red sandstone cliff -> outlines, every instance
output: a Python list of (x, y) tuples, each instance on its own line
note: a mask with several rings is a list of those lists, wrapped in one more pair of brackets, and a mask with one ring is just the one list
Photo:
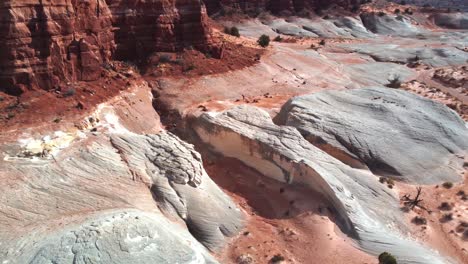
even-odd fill
[(98, 78), (96, 69), (104, 61), (110, 57), (114, 47), (110, 12), (105, 2), (69, 0), (11, 0), (0, 3), (0, 81), (1, 85), (0, 89), (12, 94), (18, 94), (29, 88), (38, 88), (49, 89), (63, 81), (88, 80)]
[(12, 94), (19, 94), (28, 89), (50, 89), (62, 83), (93, 80), (100, 77), (100, 67), (114, 56), (119, 59), (132, 60), (142, 59), (155, 51), (175, 51), (187, 46), (191, 46), (205, 50), (211, 48), (212, 41), (207, 21), (206, 9), (200, 0), (49, 0), (5, 0), (0, 3), (0, 90)]
[(332, 5), (337, 5), (345, 8), (349, 8), (353, 5), (359, 4), (364, 1), (358, 0), (204, 0), (209, 12), (212, 13), (218, 12), (223, 7), (238, 9), (250, 13), (257, 13), (261, 11), (270, 11), (274, 13), (280, 13), (285, 11), (292, 12), (299, 12), (303, 10), (310, 9), (310, 10), (323, 8)]
[(175, 51), (185, 47), (191, 46), (201, 49), (206, 49), (208, 44), (212, 42), (205, 6), (198, 0), (185, 0), (169, 1), (151, 0), (147, 1), (137, 0), (107, 0), (113, 16), (113, 23), (115, 26), (115, 37), (117, 45), (117, 51), (116, 56), (120, 59), (142, 59), (155, 51)]

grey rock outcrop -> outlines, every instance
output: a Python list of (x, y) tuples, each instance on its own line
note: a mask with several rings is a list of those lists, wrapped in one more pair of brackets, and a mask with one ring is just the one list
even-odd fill
[(429, 65), (433, 67), (439, 67), (464, 65), (468, 59), (468, 53), (465, 52), (455, 47), (409, 47), (391, 43), (374, 43), (372, 44), (348, 44), (340, 45), (346, 50), (363, 54), (370, 56), (376, 61), (381, 62), (390, 62), (404, 64), (418, 59), (421, 63)]
[(135, 135), (124, 135), (111, 137), (111, 142), (121, 153), (122, 158), (126, 161), (133, 174), (144, 179), (149, 179), (151, 183), (151, 190), (160, 208), (164, 211), (182, 219), (186, 222), (190, 231), (197, 238), (207, 247), (214, 250), (220, 247), (225, 236), (232, 236), (240, 231), (242, 215), (240, 211), (227, 195), (210, 179), (203, 167), (200, 154), (194, 150), (193, 146), (181, 140), (173, 134), (167, 133), (161, 133), (154, 135), (139, 136)]
[(468, 29), (468, 13), (440, 13), (434, 15), (433, 18), (435, 24), (440, 27), (452, 29)]
[(365, 164), (375, 173), (396, 178), (413, 183), (432, 184), (447, 181), (459, 181), (461, 178), (458, 170), (462, 168), (462, 159), (456, 155), (463, 155), (468, 149), (468, 131), (463, 120), (453, 111), (444, 105), (432, 101), (403, 91), (386, 88), (367, 88), (358, 90), (340, 91), (329, 91), (293, 98), (284, 105), (278, 117), (278, 123), (296, 127), (306, 139), (327, 152), (352, 166), (361, 167)]
[[(66, 228), (48, 236), (44, 239), (40, 239), (36, 245), (26, 245), (32, 248), (25, 254), (16, 259), (14, 263), (32, 263), (36, 264), (57, 263), (163, 263), (171, 264), (176, 263), (217, 263), (207, 250), (184, 229), (169, 221), (159, 214), (153, 214), (135, 210), (124, 210), (103, 213), (91, 216), (83, 222), (71, 227)], [(27, 239), (23, 239), (27, 243), (31, 243)]]
[(411, 23), (411, 20), (404, 16), (400, 15), (389, 15), (385, 14), (383, 15), (379, 15), (376, 13), (364, 13), (360, 15), (363, 25), (370, 31), (377, 34), (390, 35), (407, 37), (412, 36), (425, 32), (425, 30), (421, 28), (417, 27)]
[(267, 113), (257, 108), (248, 106), (240, 106), (219, 114), (205, 113), (194, 123), (194, 129), (201, 140), (210, 146), (216, 152), (227, 157), (236, 158), (266, 176), (286, 183), (303, 185), (320, 194), (329, 201), (337, 216), (339, 226), (348, 234), (355, 239), (362, 249), (373, 254), (378, 254), (384, 251), (388, 251), (397, 256), (402, 263), (447, 263), (447, 260), (419, 243), (409, 239), (405, 239), (401, 232), (406, 232), (405, 224), (401, 222), (403, 218), (402, 213), (398, 207), (399, 203), (397, 197), (383, 185), (378, 182), (378, 178), (366, 171), (354, 169), (336, 159), (309, 143), (295, 128), (275, 125)]
[[(235, 235), (242, 226), (242, 213), (231, 200), (209, 177), (203, 168), (200, 155), (189, 145), (170, 133), (164, 132), (154, 135), (140, 135), (127, 132), (120, 134), (99, 134), (76, 140), (52, 159), (10, 157), (0, 160), (0, 178), (4, 184), (0, 185), (0, 261), (11, 261), (8, 263), (71, 263), (71, 259), (80, 263), (213, 263), (213, 259), (202, 245), (214, 250), (223, 245), (225, 236)], [(1, 150), (8, 152), (8, 146), (4, 145)]]

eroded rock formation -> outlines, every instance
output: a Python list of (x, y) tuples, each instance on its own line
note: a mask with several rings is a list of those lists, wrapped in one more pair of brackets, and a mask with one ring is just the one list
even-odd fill
[(408, 182), (428, 184), (440, 183), (446, 181), (461, 181), (460, 172), (462, 168), (464, 152), (468, 149), (468, 132), (464, 122), (454, 111), (443, 105), (404, 91), (385, 88), (369, 88), (365, 89), (346, 91), (328, 91), (294, 98), (284, 105), (278, 118), (279, 123), (296, 127), (309, 141), (336, 157), (355, 167), (361, 167), (366, 164), (374, 173), (397, 178)]
[(191, 46), (211, 52), (213, 56), (221, 56), (220, 46), (214, 45), (207, 22), (206, 9), (200, 0), (168, 1), (157, 0), (145, 1), (89, 0), (85, 1), (69, 0), (29, 0), (25, 1), (13, 0), (0, 3), (0, 15), (2, 19), (0, 23), (0, 80), (2, 84), (1, 90), (11, 94), (17, 95), (28, 89), (51, 89), (61, 84), (69, 82), (95, 80), (101, 76), (100, 67), (109, 60), (115, 58), (134, 61), (144, 59), (154, 51), (174, 51)]
[[(41, 263), (77, 261), (107, 263), (127, 263), (131, 262), (146, 263), (158, 262), (165, 263), (210, 263), (215, 262), (201, 244), (211, 249), (222, 247), (224, 237), (235, 235), (241, 228), (242, 213), (232, 201), (210, 178), (202, 167), (200, 155), (188, 144), (167, 132), (151, 135), (140, 135), (122, 131), (122, 133), (108, 135), (102, 134), (83, 139), (76, 139), (71, 146), (48, 158), (24, 159), (13, 156), (0, 162), (0, 178), (9, 184), (1, 185), (0, 208), (0, 240), (9, 242), (0, 244), (0, 260), (15, 263)], [(15, 152), (4, 145), (3, 151)]]
[(375, 254), (388, 250), (395, 254), (403, 263), (446, 263), (445, 259), (426, 247), (416, 242), (402, 237), (401, 233), (407, 232), (397, 198), (383, 185), (378, 182), (378, 178), (373, 175), (362, 170), (353, 169), (309, 143), (295, 128), (275, 125), (266, 111), (257, 108), (248, 106), (240, 106), (221, 113), (207, 113), (202, 115), (194, 125), (194, 129), (202, 141), (211, 146), (214, 151), (224, 156), (238, 159), (266, 176), (283, 182), (305, 186), (320, 194), (329, 201), (336, 213), (340, 227), (349, 235), (358, 241), (359, 246), (368, 252)]
[(38, 0), (14, 1), (3, 1), (0, 5), (0, 16), (3, 18), (0, 25), (0, 80), (2, 84), (1, 90), (16, 95), (29, 88), (50, 89), (62, 82), (71, 82), (79, 80), (92, 80), (99, 77), (101, 64), (110, 58), (115, 46), (112, 32), (111, 13), (104, 1), (48, 0)]
[(204, 0), (210, 13), (214, 13), (224, 8), (237, 10), (249, 13), (258, 13), (262, 11), (270, 11), (274, 13), (295, 12), (300, 12), (306, 10), (316, 10), (328, 7), (334, 5), (349, 8), (350, 6), (360, 4), (361, 1), (357, 0), (336, 0), (332, 1), (326, 0), (261, 0), (257, 1), (251, 0)]

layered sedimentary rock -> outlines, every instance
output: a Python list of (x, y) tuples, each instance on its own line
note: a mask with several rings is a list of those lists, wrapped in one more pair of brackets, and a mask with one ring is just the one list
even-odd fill
[(214, 44), (210, 34), (210, 29), (208, 25), (206, 9), (201, 0), (182, 0), (172, 1), (152, 0), (148, 1), (138, 0), (125, 1), (119, 0), (106, 0), (113, 15), (113, 22), (117, 47), (116, 57), (120, 59), (133, 60), (144, 59), (153, 52), (158, 51), (174, 51), (191, 46), (206, 51), (211, 51), (215, 57), (220, 57), (220, 52), (219, 47), (209, 44)]
[(219, 11), (223, 8), (232, 9), (250, 13), (258, 13), (264, 11), (270, 11), (274, 13), (291, 12), (300, 12), (304, 10), (315, 10), (325, 8), (334, 5), (341, 6), (347, 8), (353, 5), (359, 4), (362, 1), (356, 0), (336, 0), (332, 1), (326, 0), (261, 0), (257, 1), (251, 0), (204, 0), (209, 11), (211, 13)]
[[(200, 156), (191, 146), (165, 131), (154, 135), (137, 135), (119, 128), (119, 134), (85, 134), (71, 143), (68, 136), (62, 136), (69, 142), (61, 152), (50, 152), (54, 158), (39, 150), (43, 154), (33, 158), (21, 158), (14, 154), (18, 151), (16, 145), (2, 145), (2, 153), (7, 152), (7, 157), (3, 156), (0, 162), (0, 178), (4, 184), (0, 188), (0, 260), (6, 263), (55, 263), (81, 262), (92, 263), (210, 263), (214, 262), (202, 244), (211, 249), (222, 247), (224, 237), (236, 234), (241, 227), (242, 214), (229, 197), (220, 190), (203, 169)], [(54, 145), (63, 140), (56, 139)]]
[(114, 46), (111, 19), (111, 14), (104, 1), (48, 0), (12, 0), (0, 2), (0, 14), (2, 18), (0, 24), (0, 80), (2, 84), (1, 90), (14, 94), (18, 94), (29, 88), (49, 89), (63, 81), (68, 82), (79, 80), (92, 80), (98, 78), (100, 73), (98, 70), (102, 63), (111, 57)]
[(400, 179), (409, 182), (427, 184), (438, 183), (446, 181), (458, 181), (462, 178), (460, 172), (463, 162), (463, 157), (468, 149), (468, 131), (463, 120), (452, 110), (446, 106), (404, 91), (386, 88), (370, 88), (366, 89), (343, 91), (329, 91), (293, 98), (284, 105), (279, 115), (278, 123), (296, 127), (306, 139), (327, 152), (353, 166), (358, 167), (366, 165), (375, 173)]
[(407, 231), (396, 195), (378, 181), (378, 177), (362, 170), (354, 169), (334, 158), (311, 144), (293, 127), (279, 126), (274, 124), (267, 112), (254, 107), (246, 106), (240, 106), (221, 113), (204, 113), (194, 124), (194, 128), (201, 141), (211, 146), (212, 150), (221, 155), (237, 159), (268, 177), (287, 183), (305, 186), (318, 193), (328, 200), (336, 214), (339, 226), (349, 235), (356, 240), (362, 249), (373, 254), (379, 254), (384, 251), (388, 251), (395, 255), (400, 263), (448, 263), (449, 261), (435, 252), (413, 240), (403, 237)]
[(17, 95), (28, 89), (50, 89), (62, 83), (95, 80), (101, 76), (100, 67), (107, 61), (114, 58), (129, 60), (140, 60), (156, 51), (175, 51), (190, 46), (211, 52), (214, 57), (221, 57), (221, 48), (213, 43), (207, 23), (206, 9), (200, 0), (167, 1), (159, 0), (144, 1), (92, 0), (83, 1), (73, 0), (11, 0), (0, 3), (0, 71), (1, 91)]

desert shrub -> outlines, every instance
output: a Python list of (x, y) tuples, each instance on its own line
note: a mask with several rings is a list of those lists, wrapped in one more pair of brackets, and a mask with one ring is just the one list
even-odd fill
[(386, 177), (380, 177), (379, 180), (380, 183), (386, 183), (387, 179)]
[(400, 88), (402, 83), (399, 76), (397, 76), (393, 77), (393, 78), (389, 80), (389, 82), (386, 86), (390, 88)]
[(451, 213), (447, 213), (449, 214), (444, 214), (440, 220), (440, 222), (445, 223), (453, 220), (453, 214)]
[(378, 11), (378, 16), (381, 17), (385, 16), (385, 13), (381, 11), (379, 13)]
[(327, 42), (323, 39), (319, 42), (319, 46), (320, 45), (324, 46), (326, 43)]
[(188, 72), (194, 70), (196, 68), (195, 65), (191, 64), (183, 68), (184, 73), (185, 72)]
[(396, 258), (394, 256), (387, 252), (384, 252), (378, 256), (379, 264), (397, 264)]
[(448, 211), (452, 210), (452, 206), (447, 202), (442, 202), (439, 207), (439, 209), (444, 211)]
[(64, 97), (70, 97), (76, 94), (76, 89), (72, 87), (71, 87), (67, 89), (63, 94)]
[(278, 254), (274, 255), (270, 260), (270, 263), (274, 264), (277, 263), (284, 261), (285, 261), (285, 259), (282, 255)]
[(401, 10), (399, 9), (395, 9), (394, 12), (396, 14), (400, 14), (401, 12)]
[(234, 26), (232, 27), (225, 27), (224, 29), (224, 33), (237, 37), (240, 37), (240, 33), (238, 28)]
[(449, 189), (453, 187), (453, 183), (451, 182), (444, 182), (442, 185), (444, 188)]
[(171, 56), (167, 54), (163, 54), (159, 56), (159, 62), (162, 63), (167, 63), (171, 62)]
[(410, 8), (406, 8), (405, 10), (405, 14), (412, 15), (413, 13), (413, 12)]
[(265, 35), (261, 35), (257, 41), (257, 43), (261, 46), (265, 48), (265, 47), (269, 46), (270, 41), (270, 37), (269, 36), (264, 34)]
[(410, 221), (413, 223), (417, 225), (425, 225), (427, 224), (427, 220), (424, 217), (416, 216)]
[(283, 38), (279, 35), (275, 37), (274, 40), (276, 42), (282, 42), (283, 40)]
[(231, 28), (231, 35), (236, 37), (240, 37), (240, 33), (238, 28), (234, 26)]

